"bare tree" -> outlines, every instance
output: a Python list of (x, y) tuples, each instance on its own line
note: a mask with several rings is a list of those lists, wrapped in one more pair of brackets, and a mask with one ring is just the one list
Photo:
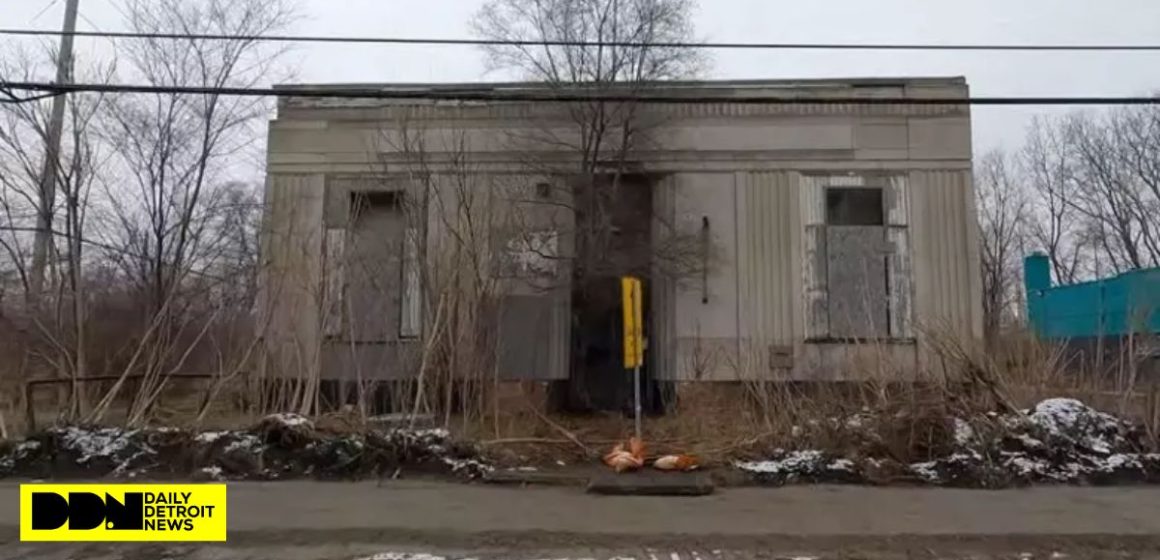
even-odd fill
[(1158, 165), (1156, 159), (1160, 154), (1160, 127), (1156, 123), (1160, 113), (1154, 109), (1117, 109), (1104, 114), (1075, 113), (1062, 123), (1068, 144), (1068, 156), (1074, 161), (1075, 179), (1082, 188), (1077, 188), (1073, 205), (1092, 233), (1093, 239), (1113, 273), (1160, 264), (1160, 226), (1156, 225), (1156, 212), (1160, 207), (1160, 176), (1156, 173)]
[[(259, 136), (253, 126), (270, 109), (266, 101), (254, 98), (229, 97), (218, 94), (191, 95), (166, 93), (120, 96), (111, 104), (105, 138), (114, 149), (122, 178), (109, 183), (110, 220), (116, 245), (125, 245), (135, 257), (117, 256), (126, 274), (139, 287), (151, 313), (157, 313), (191, 273), (205, 272), (222, 247), (220, 232), (213, 228), (226, 185), (227, 159), (250, 147)], [(159, 87), (252, 87), (270, 76), (276, 59), (284, 51), (270, 48), (251, 38), (278, 30), (290, 23), (292, 15), (285, 0), (127, 0), (126, 13), (129, 29), (138, 33), (214, 34), (240, 37), (229, 40), (184, 39), (180, 40), (147, 39), (130, 41), (119, 46), (133, 80)]]
[[(688, 43), (696, 40), (692, 23), (694, 0), (492, 0), (485, 4), (472, 24), (478, 36), (499, 41), (539, 41), (567, 43), (563, 45), (490, 45), (484, 48), (489, 66), (537, 82), (543, 87), (577, 93), (608, 93), (635, 94), (666, 80), (686, 79), (702, 74), (708, 61), (697, 49), (656, 46), (665, 43)], [(572, 225), (575, 244), (573, 259), (575, 279), (627, 272), (599, 269), (613, 244), (614, 208), (624, 205), (623, 181), (633, 170), (633, 152), (650, 146), (656, 140), (649, 135), (660, 124), (659, 115), (636, 102), (589, 101), (563, 104), (556, 108), (561, 113), (544, 121), (554, 123), (535, 130), (521, 132), (513, 141), (528, 158), (529, 170), (567, 178), (567, 194), (554, 197), (554, 204), (571, 204), (576, 219)], [(562, 128), (553, 125), (561, 119), (569, 125)], [(566, 154), (561, 163), (558, 153)]]
[[(240, 255), (236, 251), (253, 251), (255, 194), (233, 179), (241, 170), (236, 162), (260, 139), (256, 126), (271, 107), (266, 99), (207, 94), (172, 93), (120, 95), (111, 101), (105, 116), (103, 138), (115, 156), (104, 180), (103, 207), (99, 213), (107, 256), (132, 290), (139, 318), (132, 348), (119, 380), (93, 413), (94, 419), (105, 413), (128, 378), (140, 379), (129, 414), (130, 422), (141, 422), (171, 375), (191, 366), (199, 348), (222, 326), (248, 315), (249, 306), (223, 295), (223, 290), (238, 284), (238, 263), (255, 263), (254, 254)], [(288, 0), (126, 0), (123, 11), (128, 29), (139, 34), (166, 33), (225, 36), (231, 39), (135, 39), (118, 44), (125, 80), (158, 87), (251, 88), (272, 77), (285, 50), (253, 39), (285, 28), (294, 18)], [(253, 278), (241, 283), (244, 292), (253, 293)]]
[(1055, 119), (1037, 119), (1029, 130), (1026, 146), (1021, 154), (1033, 195), (1032, 202), (1036, 219), (1030, 223), (1030, 233), (1035, 243), (1049, 255), (1056, 278), (1067, 284), (1085, 277), (1106, 275), (1160, 264), (1160, 230), (1155, 219), (1160, 203), (1160, 109), (1148, 108), (1122, 108), (1101, 112), (1077, 112)]
[(1048, 255), (1055, 276), (1060, 282), (1073, 283), (1081, 273), (1085, 245), (1071, 200), (1076, 186), (1074, 179), (1073, 165), (1066, 153), (1065, 142), (1058, 128), (1048, 120), (1036, 118), (1028, 130), (1025, 146), (1020, 153), (1021, 166), (1025, 173), (1025, 182), (1030, 188), (1031, 210), (1033, 217), (1028, 223), (1028, 235), (1032, 243)]
[(1019, 301), (1021, 253), (1025, 246), (1024, 234), (1028, 215), (1028, 201), (1019, 179), (1018, 170), (1012, 169), (1015, 163), (1005, 152), (995, 150), (983, 155), (976, 171), (976, 191), (979, 212), (981, 265), (983, 277), (983, 308), (986, 333), (989, 341), (993, 341), (1006, 321), (1015, 316), (1014, 306)]
[[(91, 191), (105, 156), (94, 132), (95, 119), (105, 105), (103, 96), (96, 94), (73, 94), (63, 113), (60, 149), (51, 153), (57, 159), (51, 179), (52, 198), (45, 197), (40, 170), (47, 155), (45, 148), (52, 111), (44, 100), (0, 105), (0, 216), (0, 261), (5, 263), (27, 296), (46, 286), (51, 289), (43, 297), (26, 297), (38, 305), (22, 307), (20, 314), (6, 323), (7, 336), (26, 340), (25, 352), (32, 357), (28, 374), (72, 379), (64, 417), (74, 417), (82, 411), (78, 379), (85, 377), (89, 362), (86, 332), (88, 320), (87, 247), (93, 245), (87, 220)], [(15, 48), (10, 58), (0, 61), (0, 75), (30, 77), (52, 65), (37, 62), (36, 56)], [(112, 65), (91, 64), (83, 70), (86, 80), (101, 83), (110, 80)], [(42, 254), (37, 256), (31, 245), (41, 245)], [(14, 309), (0, 307), (0, 317)], [(51, 50), (45, 60), (56, 59)], [(41, 267), (39, 280), (34, 269)]]
[(561, 260), (562, 278), (571, 292), (573, 364), (569, 393), (574, 406), (588, 407), (586, 379), (600, 379), (603, 357), (590, 360), (585, 356), (607, 356), (605, 334), (614, 326), (608, 323), (619, 300), (610, 280), (624, 274), (667, 281), (705, 274), (710, 246), (697, 231), (683, 232), (653, 209), (653, 189), (660, 177), (648, 175), (636, 159), (639, 152), (657, 147), (660, 140), (655, 133), (665, 124), (666, 112), (661, 108), (632, 101), (633, 95), (662, 86), (664, 82), (693, 78), (705, 71), (708, 61), (699, 49), (659, 46), (665, 44), (695, 42), (692, 0), (488, 0), (472, 22), (478, 37), (499, 41), (521, 41), (525, 44), (496, 43), (483, 48), (491, 69), (507, 71), (540, 87), (567, 93), (595, 95), (616, 93), (630, 101), (578, 101), (531, 109), (539, 126), (511, 133), (511, 151), (524, 154), (529, 173), (552, 178), (547, 193), (518, 202), (523, 215), (537, 227), (522, 227), (524, 249), (543, 245), (544, 227), (537, 217), (546, 206), (566, 209), (563, 220), (548, 227), (548, 234), (562, 240), (555, 258)]

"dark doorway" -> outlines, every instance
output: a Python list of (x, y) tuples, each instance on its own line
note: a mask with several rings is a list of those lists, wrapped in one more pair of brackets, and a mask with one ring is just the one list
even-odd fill
[[(653, 179), (643, 175), (625, 175), (618, 178), (603, 175), (593, 185), (579, 184), (574, 186), (576, 258), (573, 265), (571, 366), (569, 380), (558, 389), (565, 391), (557, 400), (567, 411), (578, 413), (605, 411), (633, 413), (633, 374), (623, 364), (621, 292), (620, 277), (631, 274), (642, 280), (645, 294), (643, 311), (646, 325), (650, 324), (650, 306), (652, 255)], [(660, 412), (657, 384), (650, 374), (647, 357), (642, 372), (642, 399), (648, 413)]]

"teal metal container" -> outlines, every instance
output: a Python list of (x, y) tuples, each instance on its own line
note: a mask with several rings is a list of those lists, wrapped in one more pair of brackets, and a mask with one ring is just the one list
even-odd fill
[(1050, 262), (1047, 256), (1038, 253), (1024, 258), (1024, 273), (1029, 323), (1032, 329), (1041, 339), (1070, 339), (1114, 337), (1131, 334), (1160, 333), (1160, 268), (1141, 269), (1102, 279), (1069, 285), (1052, 286)]

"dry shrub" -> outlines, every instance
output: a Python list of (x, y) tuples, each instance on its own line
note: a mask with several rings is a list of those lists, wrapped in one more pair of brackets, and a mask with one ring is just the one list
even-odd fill
[[(1160, 416), (1160, 399), (1140, 387), (1117, 384), (1116, 378), (1088, 370), (1069, 362), (1063, 349), (1018, 332), (1002, 337), (1003, 345), (988, 349), (942, 330), (924, 332), (922, 367), (906, 371), (889, 361), (890, 352), (872, 345), (850, 352), (850, 362), (844, 366), (848, 381), (818, 381), (680, 382), (671, 414), (645, 420), (645, 435), (653, 453), (676, 451), (697, 453), (711, 463), (767, 456), (776, 449), (815, 449), (851, 457), (889, 458), (904, 464), (948, 456), (955, 448), (955, 418), (986, 425), (991, 412), (1004, 413), (1025, 409), (1046, 398), (1069, 397), (1139, 420)], [(543, 460), (576, 455), (577, 445), (561, 435), (565, 430), (593, 450), (632, 434), (632, 419), (620, 414), (540, 418), (526, 410), (543, 405), (534, 391), (509, 395), (497, 421), (499, 429), (489, 434), (523, 457)], [(1138, 404), (1121, 408), (1123, 402)]]

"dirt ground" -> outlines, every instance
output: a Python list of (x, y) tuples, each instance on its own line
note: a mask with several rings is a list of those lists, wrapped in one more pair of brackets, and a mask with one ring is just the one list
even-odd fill
[(998, 491), (810, 486), (776, 489), (730, 488), (702, 498), (594, 497), (570, 486), (521, 488), (408, 481), (354, 483), (283, 482), (230, 484), (228, 517), (231, 535), (225, 546), (159, 545), (143, 546), (79, 545), (56, 546), (18, 543), (18, 483), (0, 483), (0, 544), (0, 558), (163, 560), (179, 558), (225, 560), (259, 558), (338, 560), (373, 558), (378, 560), (543, 559), (731, 560), (735, 558), (1088, 558), (1160, 558), (1160, 487), (1094, 488), (1061, 487)]

